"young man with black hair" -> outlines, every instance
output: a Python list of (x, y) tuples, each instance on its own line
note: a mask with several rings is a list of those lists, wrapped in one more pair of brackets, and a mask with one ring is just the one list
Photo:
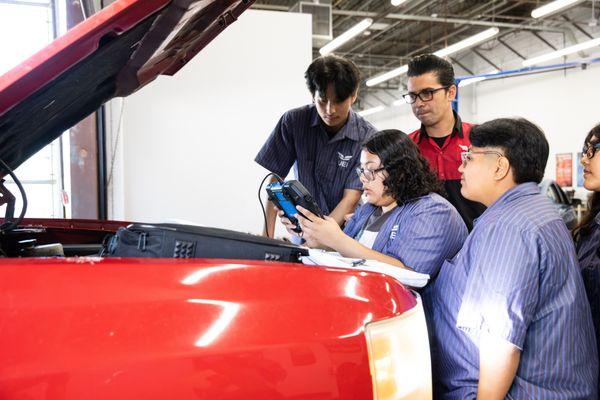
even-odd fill
[(552, 203), (539, 191), (538, 184), (543, 176), (549, 152), (548, 143), (542, 131), (529, 121), (521, 119), (497, 119), (472, 128), (470, 137), (472, 145), (463, 155), (461, 191), (465, 198), (482, 203), (488, 208), (479, 218), (459, 253), (443, 265), (433, 288), (433, 322), (438, 351), (438, 377), (444, 399), (597, 399), (598, 360), (594, 330), (574, 247), (568, 230)]
[(472, 125), (462, 121), (456, 112), (452, 108), (452, 103), (456, 96), (456, 87), (453, 66), (447, 61), (432, 54), (425, 54), (412, 58), (408, 64), (408, 93), (404, 95), (405, 100), (411, 105), (413, 113), (422, 123), (421, 127), (410, 135), (411, 139), (419, 146), (421, 152), (428, 160), (432, 168), (444, 184), (447, 198), (457, 209), (463, 218), (469, 230), (472, 229), (473, 220), (479, 216), (485, 208), (481, 204), (467, 200), (460, 194), (460, 176), (458, 169), (460, 162), (460, 154), (470, 146), (469, 135)]
[[(329, 215), (341, 226), (344, 221), (344, 215), (352, 213), (360, 198), (362, 185), (358, 177), (354, 172), (360, 163), (359, 157), (362, 143), (367, 137), (376, 132), (375, 128), (351, 109), (357, 97), (361, 77), (357, 66), (347, 59), (333, 55), (316, 58), (308, 68), (305, 74), (306, 83), (313, 99), (313, 104), (291, 110), (284, 114), (256, 157), (255, 161), (270, 171), (284, 178), (293, 166), (296, 178), (308, 189), (325, 215)], [(267, 225), (264, 232), (272, 238), (277, 212), (273, 203), (267, 202)]]

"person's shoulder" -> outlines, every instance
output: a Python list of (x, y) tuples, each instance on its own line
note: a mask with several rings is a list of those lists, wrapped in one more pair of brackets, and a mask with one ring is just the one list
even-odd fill
[(418, 140), (420, 133), (420, 129), (417, 129), (409, 133), (408, 134), (409, 138), (413, 141), (416, 142)]
[(296, 119), (301, 118), (312, 115), (312, 113), (314, 109), (314, 105), (305, 105), (300, 107), (294, 108), (287, 111), (283, 114), (283, 118), (295, 120)]
[(355, 125), (358, 129), (361, 139), (366, 139), (374, 134), (379, 131), (373, 124), (368, 121), (363, 117), (353, 111), (355, 119)]

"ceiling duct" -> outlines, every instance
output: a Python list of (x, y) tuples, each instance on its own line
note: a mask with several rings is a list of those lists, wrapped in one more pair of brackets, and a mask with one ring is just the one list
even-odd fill
[(300, 1), (293, 6), (289, 11), (310, 14), (312, 17), (312, 30), (313, 46), (320, 47), (333, 39), (332, 30), (332, 11), (331, 0), (321, 0), (319, 1)]

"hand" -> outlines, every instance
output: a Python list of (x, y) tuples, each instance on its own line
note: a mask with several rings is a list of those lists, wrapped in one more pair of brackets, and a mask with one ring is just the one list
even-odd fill
[(297, 226), (291, 222), (286, 216), (285, 218), (285, 213), (281, 210), (279, 210), (277, 214), (279, 216), (280, 220), (280, 221), (284, 226), (286, 228), (287, 232), (294, 236), (298, 236), (302, 237), (302, 235), (295, 231), (294, 230)]
[(306, 241), (309, 247), (316, 247), (336, 249), (336, 243), (345, 235), (336, 221), (332, 218), (328, 216), (321, 218), (301, 206), (297, 206), (297, 208), (304, 216), (298, 214), (296, 217), (299, 221), (303, 232), (303, 237)]

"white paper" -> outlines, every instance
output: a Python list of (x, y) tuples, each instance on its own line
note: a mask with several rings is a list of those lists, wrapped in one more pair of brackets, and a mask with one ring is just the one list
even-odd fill
[(405, 285), (417, 288), (425, 287), (429, 279), (429, 275), (412, 271), (385, 263), (375, 260), (364, 260), (343, 257), (338, 253), (332, 252), (328, 252), (318, 249), (309, 249), (309, 256), (302, 257), (303, 264), (308, 265), (312, 265), (358, 270), (385, 274), (392, 277)]

